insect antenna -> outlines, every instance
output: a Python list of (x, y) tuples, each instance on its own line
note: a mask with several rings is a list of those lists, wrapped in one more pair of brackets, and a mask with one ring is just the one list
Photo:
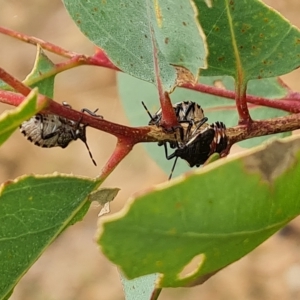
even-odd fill
[(143, 101), (141, 102), (143, 106), (148, 114), (151, 120), (151, 121), (155, 121), (154, 117), (152, 115), (149, 111), (147, 107)]
[(93, 157), (89, 147), (87, 143), (87, 141), (82, 140), (86, 146), (87, 149), (91, 159), (94, 165), (97, 166), (97, 165)]
[[(82, 131), (83, 130), (81, 135), (79, 137), (80, 141), (81, 139), (82, 141), (85, 145), (87, 149), (91, 159), (94, 165), (97, 166), (97, 165), (93, 157), (89, 147), (87, 143), (86, 134), (86, 127), (89, 125), (85, 125), (82, 127)], [(80, 124), (80, 120), (79, 123), (77, 124)]]

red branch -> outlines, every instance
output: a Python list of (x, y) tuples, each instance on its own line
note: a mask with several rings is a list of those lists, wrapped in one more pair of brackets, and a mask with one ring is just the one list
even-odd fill
[[(40, 45), (42, 48), (61, 56), (69, 58), (71, 59), (66, 62), (58, 64), (54, 70), (44, 73), (42, 77), (50, 76), (79, 65), (94, 65), (109, 68), (115, 70), (119, 70), (110, 60), (107, 56), (104, 51), (98, 48), (98, 51), (92, 56), (88, 56), (69, 51), (50, 43), (37, 38), (20, 33), (14, 31), (0, 26), (0, 33), (4, 34), (28, 43), (35, 45)], [(250, 95), (246, 95), (247, 102), (258, 105), (279, 109), (293, 113), (300, 113), (300, 93), (289, 91), (288, 95), (282, 99), (272, 100), (267, 98)], [(235, 92), (198, 83), (194, 84), (186, 82), (179, 86), (208, 94), (226, 98), (229, 99), (235, 99), (236, 95)], [(161, 89), (160, 94), (162, 99), (161, 104), (165, 113), (166, 124), (172, 124), (174, 121), (168, 102), (164, 96), (163, 89)], [(278, 79), (283, 86), (287, 89), (283, 82)]]
[[(180, 86), (190, 89), (209, 94), (236, 100), (241, 122), (247, 126), (240, 125), (232, 128), (228, 128), (227, 133), (230, 146), (235, 143), (249, 138), (299, 129), (300, 125), (300, 94), (291, 91), (285, 86), (288, 91), (287, 96), (281, 99), (274, 100), (245, 94), (245, 88), (240, 88), (235, 92), (197, 83), (197, 84), (185, 83)], [(74, 121), (81, 121), (82, 123), (114, 135), (119, 139), (115, 150), (111, 157), (103, 169), (101, 177), (107, 177), (116, 166), (131, 150), (134, 144), (141, 142), (170, 141), (175, 141), (174, 134), (170, 134), (155, 126), (150, 126), (134, 128), (117, 124), (95, 117), (83, 113), (61, 105), (47, 98), (49, 104), (43, 112), (55, 114)], [(58, 64), (48, 73), (46, 72), (41, 76), (46, 77), (76, 66), (83, 65), (94, 65), (119, 70), (109, 59), (103, 50), (99, 49), (93, 56), (87, 56), (69, 51), (40, 39), (0, 27), (0, 33), (5, 34), (31, 44), (38, 45), (45, 49), (61, 56), (69, 58), (67, 62)], [(154, 37), (152, 36), (154, 65), (157, 86), (162, 109), (162, 124), (167, 128), (173, 127), (177, 125), (177, 120), (168, 93), (165, 92), (160, 78), (160, 72), (156, 46)], [(19, 94), (7, 91), (0, 91), (0, 101), (9, 104), (16, 106), (20, 104), (29, 93), (31, 89), (0, 68), (0, 78), (5, 82), (16, 90)], [(255, 105), (260, 105), (279, 109), (298, 114), (267, 120), (250, 122), (251, 118), (247, 110), (247, 106), (246, 101)], [(46, 96), (40, 95), (44, 100)]]
[(245, 125), (249, 126), (250, 125), (252, 121), (247, 104), (246, 95), (246, 85), (241, 81), (239, 81), (235, 86), (236, 95), (235, 99), (236, 101), (236, 105), (239, 117), (239, 125)]
[(15, 31), (7, 28), (3, 27), (0, 26), (0, 33), (7, 35), (33, 45), (40, 45), (43, 49), (47, 49), (49, 51), (64, 57), (68, 57), (70, 58), (76, 56), (80, 55), (79, 54), (64, 49), (51, 43), (43, 41), (43, 40), (38, 38), (21, 33)]
[(25, 98), (25, 97), (21, 95), (14, 92), (0, 90), (0, 102), (14, 106), (16, 106), (20, 105)]
[[(287, 96), (283, 98), (279, 99), (273, 100), (266, 98), (247, 94), (246, 97), (247, 102), (257, 105), (269, 107), (283, 110), (288, 112), (295, 113), (300, 113), (300, 94), (296, 92), (291, 92), (289, 91)], [(181, 87), (189, 89), (208, 94), (217, 96), (229, 99), (235, 100), (236, 93), (233, 91), (223, 89), (203, 84), (198, 83), (194, 84), (190, 83), (185, 83), (180, 86)]]
[(25, 96), (26, 96), (30, 93), (31, 89), (25, 85), (20, 81), (15, 78), (8, 73), (2, 68), (0, 66), (0, 79), (7, 83), (8, 85), (12, 87), (20, 93)]
[(110, 158), (102, 169), (100, 178), (103, 180), (113, 171), (116, 167), (129, 153), (132, 149), (134, 145), (134, 144), (131, 139), (123, 138), (119, 138), (118, 141), (113, 153), (112, 154)]
[(160, 74), (160, 69), (158, 57), (158, 51), (154, 35), (153, 28), (151, 28), (151, 36), (153, 51), (153, 58), (154, 68), (156, 80), (156, 85), (158, 90), (159, 96), (162, 112), (162, 118), (160, 122), (161, 126), (168, 131), (172, 131), (172, 128), (178, 127), (179, 125), (178, 121), (173, 108), (171, 100), (168, 93), (164, 91), (163, 85), (161, 81)]

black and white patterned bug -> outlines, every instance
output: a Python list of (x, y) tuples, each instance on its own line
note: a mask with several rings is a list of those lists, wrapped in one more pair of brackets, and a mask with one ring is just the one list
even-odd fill
[(216, 122), (212, 124), (204, 127), (204, 129), (201, 127), (192, 133), (190, 137), (186, 143), (177, 143), (177, 147), (175, 151), (169, 156), (166, 144), (164, 144), (166, 157), (168, 160), (175, 159), (169, 178), (170, 180), (179, 157), (186, 161), (190, 167), (198, 167), (206, 162), (211, 155), (215, 153), (222, 153), (226, 149), (228, 144), (228, 140), (226, 134), (226, 127), (224, 123), (220, 122)]
[[(179, 123), (190, 123), (188, 122), (196, 123), (200, 121), (204, 118), (204, 114), (203, 110), (200, 105), (194, 102), (190, 101), (182, 101), (184, 102), (179, 102), (173, 105), (174, 111)], [(149, 122), (149, 125), (155, 125), (159, 126), (162, 116), (162, 111), (161, 107), (153, 116), (151, 114), (144, 103), (142, 102), (143, 105), (151, 119)]]
[[(36, 145), (42, 147), (48, 148), (57, 147), (66, 148), (70, 142), (80, 139), (86, 146), (93, 163), (96, 165), (96, 163), (93, 158), (87, 143), (86, 134), (86, 127), (89, 125), (81, 124), (81, 120), (77, 121), (73, 121), (53, 114), (37, 114), (20, 125), (20, 130), (28, 140), (32, 142)], [(87, 113), (91, 115), (100, 118), (104, 118), (96, 113), (98, 109), (93, 112), (85, 108), (80, 111)], [(63, 101), (63, 105), (71, 108), (72, 107)]]
[[(170, 143), (171, 148), (177, 148), (171, 155), (168, 155), (167, 143), (161, 141), (158, 145), (164, 145), (166, 158), (169, 160), (175, 158), (169, 179), (171, 178), (178, 159), (179, 157), (187, 161), (190, 167), (199, 166), (205, 163), (210, 156), (214, 153), (220, 153), (226, 149), (228, 141), (226, 134), (226, 128), (225, 124), (221, 122), (217, 122), (210, 125), (206, 123), (208, 119), (204, 115), (202, 108), (197, 103), (190, 101), (183, 101), (185, 102), (180, 102), (173, 105), (177, 119), (179, 123), (188, 123), (188, 127), (184, 132), (183, 127), (181, 131), (180, 130), (181, 137), (179, 141)], [(143, 104), (151, 119), (148, 125), (155, 125), (160, 126), (160, 122), (162, 117), (162, 112), (160, 108), (153, 117), (151, 114), (143, 103)]]
[[(194, 102), (190, 101), (182, 101), (184, 102), (179, 102), (173, 105), (173, 106), (178, 123), (182, 124), (187, 122), (188, 126), (185, 132), (181, 126), (178, 128), (180, 132), (180, 138), (182, 142), (189, 140), (189, 135), (191, 132), (192, 125), (193, 126), (199, 127), (208, 120), (204, 115), (203, 110), (200, 105)], [(148, 125), (154, 125), (159, 126), (162, 118), (162, 111), (161, 107), (153, 116), (149, 111), (144, 103), (142, 103), (150, 118)], [(171, 148), (177, 148), (177, 143), (175, 142), (169, 142)], [(163, 142), (159, 142), (158, 145), (160, 146), (166, 143)], [(175, 130), (177, 128), (174, 128), (174, 132)]]

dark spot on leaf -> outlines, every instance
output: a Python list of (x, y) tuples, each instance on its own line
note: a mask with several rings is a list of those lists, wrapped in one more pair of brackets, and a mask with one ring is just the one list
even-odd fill
[(168, 44), (169, 40), (169, 38), (167, 36), (165, 39), (165, 44)]
[(144, 35), (146, 39), (147, 38), (148, 38), (146, 34)]
[(241, 46), (238, 47), (241, 49), (245, 48), (241, 45)]
[(263, 38), (264, 36), (263, 32), (262, 34), (261, 32), (259, 35), (260, 38)]
[[(300, 141), (296, 140), (291, 143), (280, 141), (275, 141), (271, 144), (267, 145), (266, 148), (249, 156), (244, 159), (245, 168), (252, 173), (257, 173), (261, 175), (262, 179), (270, 183), (271, 183), (281, 175), (291, 168), (296, 163), (296, 159), (299, 148), (299, 142)], [(284, 155), (281, 154), (284, 153)]]
[(143, 59), (143, 56), (140, 56), (141, 59)]
[(296, 39), (296, 44), (300, 44), (300, 39)]
[(182, 22), (182, 23), (185, 27), (187, 25), (186, 22)]
[(77, 20), (77, 24), (81, 24), (81, 21), (79, 20)]
[(252, 45), (252, 49), (254, 49), (255, 51), (256, 47), (255, 45), (254, 45)]
[(98, 8), (96, 7), (94, 7), (94, 11), (98, 11)]
[(222, 61), (226, 58), (223, 56), (221, 57), (220, 58), (219, 56), (218, 61)]
[(264, 18), (263, 21), (267, 23), (269, 22), (269, 19), (268, 18)]

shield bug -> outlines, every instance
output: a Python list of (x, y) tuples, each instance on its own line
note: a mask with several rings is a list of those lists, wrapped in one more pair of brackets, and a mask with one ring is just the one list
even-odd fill
[[(204, 114), (203, 110), (200, 105), (194, 102), (190, 101), (182, 101), (184, 102), (179, 102), (173, 105), (174, 111), (179, 123), (196, 123), (200, 121), (204, 118)], [(149, 125), (155, 125), (159, 126), (162, 116), (162, 111), (161, 107), (153, 116), (151, 114), (144, 103), (143, 101), (142, 103), (145, 109), (150, 117)]]
[[(180, 124), (187, 123), (188, 125), (186, 130), (186, 134), (184, 134), (184, 129), (180, 126), (179, 128), (181, 141), (188, 140), (193, 125), (196, 125), (196, 128), (198, 128), (205, 123), (208, 119), (204, 115), (203, 110), (200, 105), (194, 102), (190, 101), (182, 101), (184, 102), (179, 102), (173, 105), (174, 110), (178, 121)], [(142, 103), (150, 118), (148, 125), (154, 125), (159, 126), (162, 118), (162, 109), (160, 108), (153, 116), (149, 111), (144, 103)], [(169, 142), (171, 148), (177, 148), (177, 143), (175, 142)], [(160, 142), (157, 144), (161, 146), (166, 143)]]
[(200, 128), (193, 132), (187, 142), (188, 143), (177, 143), (177, 147), (175, 151), (170, 156), (168, 153), (166, 144), (164, 144), (166, 158), (169, 160), (175, 158), (174, 162), (169, 179), (171, 179), (178, 157), (186, 160), (190, 167), (199, 166), (205, 163), (210, 156), (214, 153), (220, 153), (227, 148), (228, 140), (226, 134), (226, 127), (224, 123), (220, 122), (216, 122), (212, 124), (205, 127), (204, 129)]
[[(164, 145), (166, 158), (169, 160), (175, 158), (175, 160), (169, 178), (170, 179), (174, 170), (179, 157), (187, 161), (190, 167), (199, 166), (203, 164), (214, 153), (220, 153), (226, 149), (227, 145), (226, 127), (224, 123), (220, 122), (217, 122), (210, 125), (206, 123), (208, 119), (204, 115), (202, 108), (197, 103), (190, 101), (183, 101), (185, 102), (180, 102), (173, 105), (176, 116), (179, 123), (186, 123), (189, 125), (185, 130), (181, 129), (180, 134), (180, 140), (176, 142), (170, 142), (170, 147), (176, 150), (169, 156), (166, 142), (160, 142), (159, 145)], [(143, 104), (146, 110), (151, 119), (148, 125), (155, 125), (159, 126), (162, 116), (162, 109), (159, 110), (152, 116), (148, 110), (144, 103)]]
[[(48, 148), (57, 147), (66, 148), (70, 142), (80, 139), (86, 146), (93, 163), (96, 165), (96, 163), (93, 158), (87, 143), (86, 134), (86, 127), (89, 125), (81, 124), (81, 118), (78, 122), (52, 114), (37, 114), (31, 118), (20, 125), (20, 130), (28, 140), (32, 142), (36, 145), (42, 147)], [(89, 114), (94, 117), (103, 118), (102, 116), (96, 114), (98, 109), (93, 112), (85, 108), (80, 110)], [(63, 101), (63, 105), (71, 108), (72, 107)]]

